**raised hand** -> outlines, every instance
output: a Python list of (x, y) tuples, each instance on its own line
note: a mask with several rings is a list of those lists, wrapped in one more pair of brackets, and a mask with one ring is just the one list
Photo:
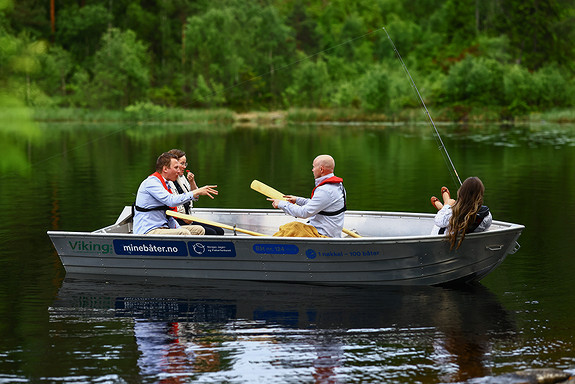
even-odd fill
[(194, 197), (199, 197), (197, 196), (203, 195), (208, 196), (213, 199), (215, 197), (211, 195), (218, 195), (218, 191), (214, 188), (217, 188), (217, 185), (208, 185), (201, 187), (194, 190), (192, 192), (194, 195)]

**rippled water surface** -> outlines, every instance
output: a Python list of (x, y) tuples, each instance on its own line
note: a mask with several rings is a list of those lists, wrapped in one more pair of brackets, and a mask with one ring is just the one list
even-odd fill
[(123, 206), (131, 203), (139, 182), (151, 172), (158, 153), (177, 146), (187, 151), (190, 168), (196, 173), (199, 184), (216, 183), (221, 194), (213, 201), (201, 199), (197, 207), (268, 208), (268, 202), (248, 187), (252, 179), (259, 179), (287, 193), (307, 195), (312, 187), (311, 161), (318, 153), (331, 153), (337, 161), (336, 173), (345, 179), (349, 209), (431, 212), (429, 197), (446, 184), (455, 192), (457, 185), (428, 126), (391, 127), (351, 125), (325, 126), (292, 126), (282, 129), (201, 128), (184, 125), (128, 127), (54, 124), (39, 127), (32, 132), (0, 132), (0, 210), (0, 382), (101, 383), (422, 383), (457, 382), (529, 368), (550, 367), (571, 370), (575, 369), (575, 290), (570, 286), (575, 268), (573, 218), (575, 207), (575, 127), (570, 126), (480, 127), (476, 128), (438, 127), (460, 177), (479, 176), (486, 184), (486, 201), (497, 219), (526, 225), (519, 250), (476, 287), (460, 290), (435, 287), (333, 287), (292, 284), (123, 278), (104, 280), (94, 276), (66, 275), (46, 234), (46, 230), (91, 231), (114, 222)]

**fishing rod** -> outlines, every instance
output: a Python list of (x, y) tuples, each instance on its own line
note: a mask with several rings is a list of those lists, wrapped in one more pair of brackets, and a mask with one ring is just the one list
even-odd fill
[(439, 142), (439, 149), (442, 149), (444, 154), (444, 160), (448, 161), (460, 185), (462, 184), (461, 180), (448, 152), (439, 133), (431, 116), (418, 89), (410, 73), (394, 43), (386, 29), (382, 27), (391, 43), (393, 48), (396, 55), (400, 61), (404, 70), (408, 77), (411, 83), (411, 85), (415, 91), (434, 130), (436, 134), (436, 138)]

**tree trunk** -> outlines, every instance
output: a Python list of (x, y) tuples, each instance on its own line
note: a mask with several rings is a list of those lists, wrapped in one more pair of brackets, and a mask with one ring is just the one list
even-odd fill
[(51, 26), (52, 38), (52, 42), (56, 41), (55, 40), (55, 0), (51, 0), (50, 3), (50, 14)]

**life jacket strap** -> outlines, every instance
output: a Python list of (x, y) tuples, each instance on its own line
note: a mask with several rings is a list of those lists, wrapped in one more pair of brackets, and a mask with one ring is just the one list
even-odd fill
[(488, 207), (484, 205), (482, 206), (481, 206), (476, 216), (476, 218), (474, 222), (470, 224), (466, 232), (466, 233), (470, 233), (474, 231), (488, 215), (490, 211)]
[(312, 199), (315, 191), (319, 186), (329, 183), (334, 184), (340, 184), (344, 200), (344, 206), (340, 209), (336, 211), (321, 211), (316, 214), (327, 216), (335, 216), (341, 214), (347, 210), (346, 199), (346, 194), (345, 189), (343, 185), (343, 179), (338, 177), (334, 176), (323, 181), (314, 188), (311, 195)]
[(134, 204), (133, 207), (134, 205), (135, 210), (136, 210), (140, 212), (145, 212), (156, 211), (156, 210), (160, 211), (171, 210), (172, 208), (167, 206), (163, 206), (148, 208), (143, 208), (138, 206)]
[(346, 205), (344, 202), (344, 207), (339, 210), (331, 212), (323, 211), (316, 213), (318, 214), (326, 216), (335, 216), (340, 214), (346, 211), (347, 209)]
[[(179, 183), (178, 181), (175, 181), (174, 184), (178, 192), (178, 194), (183, 194), (187, 192), (184, 189)], [(186, 214), (190, 214), (190, 210), (191, 204), (190, 202), (187, 202), (183, 204), (185, 211)]]
[[(490, 212), (489, 208), (487, 206), (483, 205), (484, 206), (481, 206), (477, 214), (476, 215), (475, 221), (468, 226), (466, 233), (472, 233), (481, 223), (488, 215)], [(446, 230), (446, 227), (444, 227), (439, 230), (438, 234), (444, 234)]]

